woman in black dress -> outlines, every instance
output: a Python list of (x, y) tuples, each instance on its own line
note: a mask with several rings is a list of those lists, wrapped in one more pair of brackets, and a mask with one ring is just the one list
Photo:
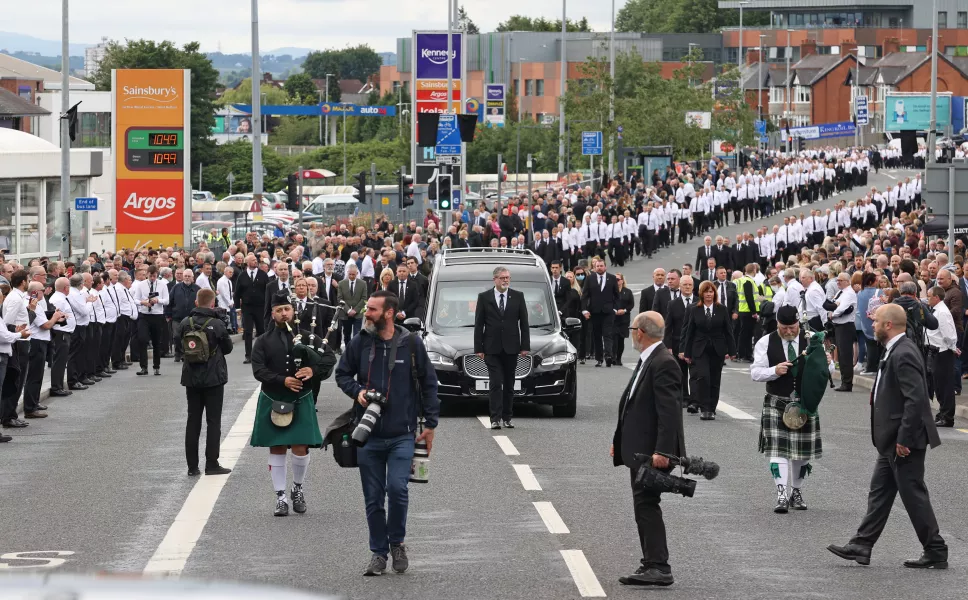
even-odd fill
[(625, 341), (629, 336), (631, 317), (631, 312), (635, 304), (635, 300), (632, 291), (627, 288), (623, 273), (616, 273), (616, 278), (619, 291), (619, 299), (615, 306), (616, 316), (614, 320), (613, 334), (614, 346), (613, 355), (616, 366), (623, 366), (622, 358), (625, 346)]
[[(564, 301), (562, 305), (561, 314), (562, 323), (566, 318), (577, 318), (582, 321), (581, 300), (581, 288), (575, 280), (574, 274), (569, 271), (564, 274), (564, 278), (569, 281), (569, 286), (564, 292)], [(571, 331), (566, 334), (569, 340), (572, 344), (578, 350), (581, 344), (581, 330)]]
[(692, 404), (689, 408), (690, 413), (696, 413), (695, 404), (702, 410), (701, 420), (714, 420), (719, 397), (722, 372), (725, 360), (735, 355), (735, 345), (732, 323), (727, 307), (717, 301), (716, 288), (712, 282), (704, 281), (700, 286), (699, 292), (700, 302), (691, 307), (680, 345), (680, 357), (690, 365), (690, 387)]
[[(579, 364), (585, 364), (586, 357), (592, 352), (590, 320), (585, 319), (584, 314), (580, 314), (578, 318), (582, 319), (582, 327), (579, 333), (579, 343), (575, 345), (578, 349)], [(587, 276), (585, 268), (580, 265), (574, 269), (573, 274), (578, 291), (580, 295)]]

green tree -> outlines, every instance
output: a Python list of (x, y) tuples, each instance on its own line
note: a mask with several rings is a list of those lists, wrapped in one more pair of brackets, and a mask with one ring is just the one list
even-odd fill
[[(237, 88), (226, 90), (221, 97), (217, 101), (219, 105), (224, 106), (232, 104), (251, 104), (252, 81), (251, 78), (246, 78), (241, 82)], [(279, 105), (290, 104), (290, 98), (286, 91), (275, 86), (263, 83), (260, 87), (260, 94), (265, 96), (263, 104), (274, 105)]]
[(315, 104), (319, 101), (319, 97), (316, 86), (308, 74), (302, 73), (291, 75), (286, 81), (284, 85), (284, 89), (289, 98), (296, 104)]
[(312, 52), (304, 58), (303, 69), (312, 79), (324, 79), (327, 73), (335, 74), (338, 79), (357, 79), (364, 82), (372, 75), (378, 73), (382, 63), (382, 57), (366, 44), (336, 50), (332, 49)]
[[(541, 17), (533, 18), (522, 15), (513, 15), (499, 24), (496, 29), (497, 32), (525, 31), (538, 32), (561, 32), (561, 20), (559, 19), (552, 21)], [(591, 32), (592, 30), (586, 18), (584, 17), (577, 21), (567, 20), (567, 31), (574, 32)]]
[(270, 136), (270, 143), (274, 145), (295, 145), (299, 146), (312, 145), (319, 145), (319, 122), (318, 117), (302, 116), (286, 116), (280, 118), (279, 125), (274, 128)]
[(480, 32), (478, 27), (469, 16), (464, 6), (462, 4), (458, 10), (458, 21), (459, 27), (469, 34), (479, 34)]
[(191, 171), (196, 172), (199, 163), (210, 164), (215, 158), (215, 144), (209, 135), (215, 124), (215, 107), (213, 102), (218, 84), (219, 74), (207, 57), (199, 51), (199, 44), (193, 41), (179, 48), (171, 41), (156, 42), (151, 40), (128, 40), (125, 45), (110, 41), (98, 70), (93, 77), (97, 91), (107, 91), (111, 89), (111, 70), (116, 69), (189, 69), (191, 73), (191, 104), (190, 113), (191, 121), (190, 136), (192, 155)]
[[(229, 188), (226, 179), (230, 171), (235, 178), (232, 188), (235, 193), (250, 191), (252, 187), (252, 144), (246, 141), (238, 141), (217, 146), (213, 163), (205, 168), (203, 174), (203, 187), (219, 198), (228, 194)], [(278, 191), (284, 187), (286, 175), (290, 172), (288, 163), (270, 148), (264, 146), (262, 151), (263, 165), (268, 175), (264, 180), (265, 191)]]
[[(718, 0), (679, 0), (675, 3), (664, 0), (629, 0), (616, 14), (616, 30), (626, 32), (677, 33), (708, 33), (717, 31), (726, 26), (738, 25), (739, 15), (738, 9), (719, 10)], [(744, 26), (756, 27), (769, 24), (769, 12), (748, 10), (744, 14)]]

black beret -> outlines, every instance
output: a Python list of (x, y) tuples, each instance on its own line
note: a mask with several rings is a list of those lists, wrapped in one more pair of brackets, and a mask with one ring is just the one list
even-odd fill
[(285, 305), (291, 305), (291, 301), (289, 295), (287, 291), (283, 291), (273, 295), (272, 302), (272, 307), (274, 308), (278, 306)]
[(787, 326), (796, 324), (799, 320), (798, 315), (798, 311), (795, 307), (788, 305), (784, 305), (776, 312), (778, 324)]

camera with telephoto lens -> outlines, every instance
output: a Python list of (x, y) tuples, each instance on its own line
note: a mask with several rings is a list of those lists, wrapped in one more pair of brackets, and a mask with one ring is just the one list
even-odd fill
[(368, 404), (366, 410), (361, 418), (359, 423), (352, 433), (351, 438), (355, 445), (359, 447), (365, 445), (373, 429), (376, 425), (381, 415), (386, 399), (384, 395), (375, 390), (368, 390), (364, 393), (364, 397)]
[[(696, 481), (668, 473), (652, 466), (651, 457), (641, 454), (636, 454), (635, 459), (641, 463), (635, 478), (635, 484), (644, 489), (659, 493), (672, 493), (679, 494), (685, 497), (693, 497), (696, 489)], [(700, 457), (678, 457), (661, 453), (656, 453), (669, 459), (669, 467), (680, 467), (684, 474), (700, 475), (709, 481), (717, 477), (720, 469), (718, 464), (711, 461), (707, 461)]]

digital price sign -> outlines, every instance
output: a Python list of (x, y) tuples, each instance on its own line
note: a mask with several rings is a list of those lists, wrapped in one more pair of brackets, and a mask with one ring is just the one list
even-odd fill
[(126, 137), (125, 158), (126, 167), (132, 171), (183, 171), (184, 129), (178, 129), (136, 128), (128, 128)]

